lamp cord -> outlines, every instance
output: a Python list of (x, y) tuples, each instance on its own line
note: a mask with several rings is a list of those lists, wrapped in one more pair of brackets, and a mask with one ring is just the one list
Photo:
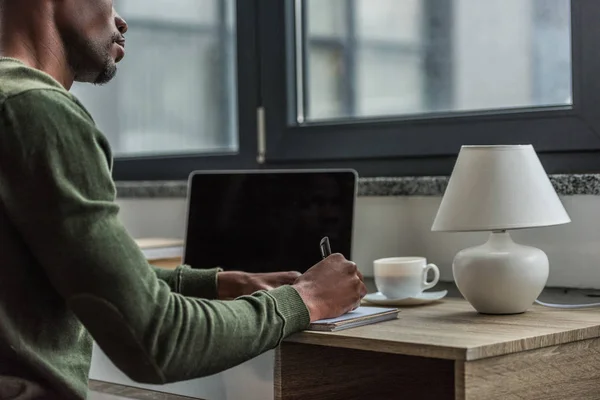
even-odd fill
[(538, 300), (535, 300), (535, 303), (546, 307), (564, 309), (568, 309), (589, 308), (600, 307), (600, 303), (578, 304), (554, 304), (542, 302)]

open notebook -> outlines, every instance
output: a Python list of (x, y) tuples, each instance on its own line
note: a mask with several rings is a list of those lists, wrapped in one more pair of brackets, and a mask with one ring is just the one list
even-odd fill
[(399, 309), (392, 308), (360, 307), (353, 311), (336, 318), (319, 320), (310, 324), (308, 330), (317, 331), (325, 331), (332, 332), (385, 321), (396, 319), (399, 313)]

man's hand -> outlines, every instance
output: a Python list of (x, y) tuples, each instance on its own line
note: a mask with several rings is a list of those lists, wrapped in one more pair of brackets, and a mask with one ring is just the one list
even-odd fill
[(311, 322), (327, 318), (334, 318), (353, 310), (359, 306), (362, 298), (368, 293), (363, 281), (363, 277), (358, 270), (356, 264), (347, 260), (340, 254), (334, 254), (317, 264), (297, 279), (293, 287), (297, 290), (309, 309)]
[(236, 298), (245, 295), (249, 295), (261, 290), (270, 290), (285, 285), (292, 285), (301, 274), (296, 272), (254, 273), (249, 273), (233, 271), (226, 272), (221, 272), (217, 275), (218, 297), (221, 300), (227, 300)]

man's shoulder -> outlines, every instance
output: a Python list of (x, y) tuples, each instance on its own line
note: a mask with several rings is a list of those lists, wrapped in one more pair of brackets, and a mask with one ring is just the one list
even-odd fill
[(25, 65), (17, 60), (5, 58), (0, 58), (0, 99), (4, 100), (11, 97), (33, 90), (45, 90), (58, 91), (65, 89), (51, 77), (43, 72), (29, 67)]
[(67, 91), (56, 81), (50, 76), (41, 71), (29, 67), (16, 60), (0, 58), (0, 105), (4, 105), (8, 103), (13, 107), (18, 106), (27, 108), (31, 112), (41, 108), (46, 108), (49, 106), (66, 111), (70, 111), (79, 114), (83, 117), (91, 120), (91, 117), (85, 108)]

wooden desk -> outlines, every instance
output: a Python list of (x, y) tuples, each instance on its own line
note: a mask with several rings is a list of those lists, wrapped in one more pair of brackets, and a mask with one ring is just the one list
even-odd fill
[(182, 263), (182, 259), (180, 258), (169, 258), (171, 259), (150, 260), (149, 263), (157, 267), (168, 269), (174, 269), (178, 267)]
[(279, 400), (312, 399), (408, 399), (499, 400), (534, 399), (600, 399), (600, 311), (596, 309), (567, 311), (536, 307), (524, 314), (509, 316), (486, 316), (477, 314), (465, 300), (450, 299), (434, 305), (403, 309), (398, 320), (332, 333), (305, 332), (291, 337), (283, 343), (277, 351), (275, 370), (275, 398)]
[[(184, 241), (180, 239), (168, 238), (160, 238), (151, 237), (147, 238), (139, 238), (135, 239), (136, 243), (142, 251), (154, 253), (150, 256), (145, 252), (146, 257), (154, 257), (158, 256), (155, 250), (159, 250), (160, 256), (166, 256), (165, 251), (170, 254), (174, 247), (179, 256), (158, 259), (156, 258), (152, 258), (148, 259), (150, 264), (161, 268), (174, 269), (181, 264), (182, 260), (181, 252), (183, 252)], [(180, 247), (182, 251), (178, 251)]]

